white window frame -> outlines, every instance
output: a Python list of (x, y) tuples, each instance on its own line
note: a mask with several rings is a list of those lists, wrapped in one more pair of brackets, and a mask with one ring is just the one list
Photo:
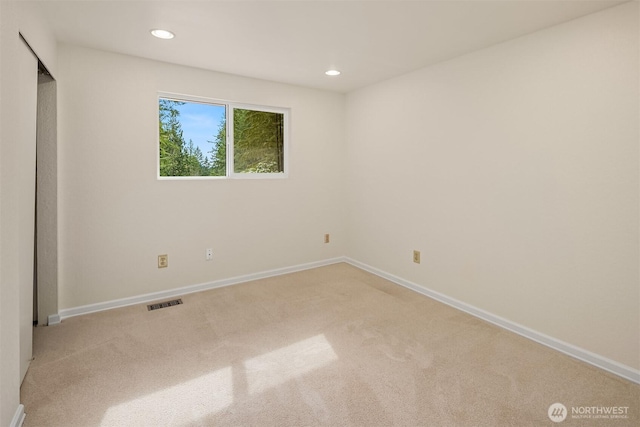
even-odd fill
[[(226, 144), (226, 176), (160, 176), (160, 140), (159, 129), (156, 124), (156, 140), (157, 150), (156, 154), (157, 162), (156, 172), (158, 180), (184, 180), (255, 179), (284, 179), (289, 177), (289, 126), (291, 109), (289, 108), (242, 103), (198, 96), (181, 94), (166, 92), (158, 92), (156, 107), (158, 107), (160, 99), (168, 99), (178, 101), (193, 102), (221, 106), (225, 106)], [(233, 111), (235, 109), (243, 109), (257, 111), (283, 114), (283, 167), (284, 171), (279, 173), (247, 173), (235, 172), (234, 167)]]

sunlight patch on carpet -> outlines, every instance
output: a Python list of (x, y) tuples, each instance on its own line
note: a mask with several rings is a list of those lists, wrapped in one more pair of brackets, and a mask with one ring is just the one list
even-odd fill
[(101, 423), (102, 427), (118, 425), (127, 426), (166, 425), (193, 418), (202, 418), (225, 409), (233, 403), (233, 392), (232, 367), (227, 367), (205, 375), (123, 403), (112, 407), (106, 411)]
[(260, 393), (268, 389), (276, 387), (292, 379), (296, 378), (323, 367), (335, 361), (338, 357), (324, 335), (320, 334), (293, 344), (253, 358), (244, 362), (249, 394)]
[[(135, 426), (179, 424), (191, 420), (204, 420), (209, 416), (222, 411), (232, 406), (234, 402), (234, 392), (245, 396), (259, 394), (328, 365), (337, 360), (337, 356), (327, 339), (321, 334), (244, 361), (242, 366), (229, 366), (187, 381), (130, 400), (109, 408), (101, 420), (101, 427), (120, 425)], [(233, 375), (242, 376), (246, 379), (247, 388), (242, 392), (234, 389)]]

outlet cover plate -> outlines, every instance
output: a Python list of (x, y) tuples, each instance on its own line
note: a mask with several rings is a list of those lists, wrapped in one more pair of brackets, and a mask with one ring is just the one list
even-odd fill
[(158, 255), (158, 268), (164, 268), (168, 267), (168, 254)]

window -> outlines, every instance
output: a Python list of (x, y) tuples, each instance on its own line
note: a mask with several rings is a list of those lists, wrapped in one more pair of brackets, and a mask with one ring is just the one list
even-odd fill
[(158, 158), (158, 172), (160, 178), (199, 178), (208, 177), (259, 178), (287, 177), (288, 110), (281, 108), (254, 106), (190, 97), (160, 94), (158, 104), (159, 117)]

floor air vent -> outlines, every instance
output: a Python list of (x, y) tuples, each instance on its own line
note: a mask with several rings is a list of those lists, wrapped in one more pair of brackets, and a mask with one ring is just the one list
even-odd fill
[(155, 310), (159, 309), (173, 306), (183, 304), (182, 300), (180, 299), (176, 299), (174, 300), (166, 301), (164, 302), (147, 305), (149, 311)]

